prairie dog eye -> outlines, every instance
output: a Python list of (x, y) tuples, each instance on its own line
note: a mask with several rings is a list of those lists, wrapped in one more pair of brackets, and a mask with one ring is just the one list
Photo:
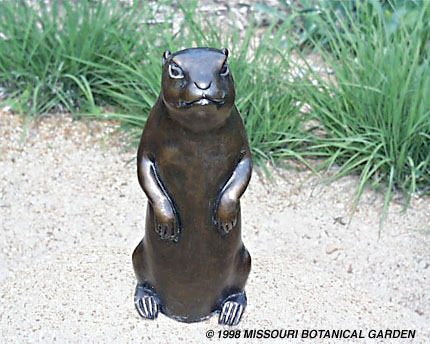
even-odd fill
[(184, 76), (183, 72), (181, 68), (175, 64), (171, 63), (173, 64), (169, 64), (169, 70), (168, 68), (169, 74), (169, 76), (174, 79), (180, 79), (184, 78)]
[(222, 67), (220, 73), (221, 76), (227, 76), (229, 73), (229, 67), (227, 62), (225, 62)]

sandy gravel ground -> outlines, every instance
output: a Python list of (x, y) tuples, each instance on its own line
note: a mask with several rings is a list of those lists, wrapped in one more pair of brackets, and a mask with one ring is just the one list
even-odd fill
[[(119, 135), (105, 136), (117, 128), (115, 123), (73, 121), (69, 116), (52, 116), (30, 124), (23, 140), (23, 123), (18, 116), (0, 112), (0, 304), (1, 342), (10, 343), (72, 343), (183, 342), (196, 343), (209, 342), (204, 334), (209, 330), (219, 331), (215, 317), (201, 323), (189, 325), (176, 322), (161, 315), (155, 323), (139, 319), (132, 302), (134, 283), (130, 253), (142, 238), (146, 199), (137, 182), (134, 159), (136, 151), (125, 151)], [(330, 185), (306, 171), (275, 170), (275, 182), (270, 182), (255, 171), (242, 203), (244, 241), (253, 258), (253, 267), (247, 287), (249, 305), (239, 329), (362, 329), (366, 335), (370, 329), (416, 329), (415, 343), (430, 342), (430, 202), (429, 198), (413, 199), (407, 213), (403, 212), (402, 202), (393, 202), (387, 222), (379, 237), (379, 218), (383, 197), (367, 189), (350, 224), (346, 226), (357, 181), (354, 177), (344, 178)], [(359, 341), (373, 343), (372, 338)]]

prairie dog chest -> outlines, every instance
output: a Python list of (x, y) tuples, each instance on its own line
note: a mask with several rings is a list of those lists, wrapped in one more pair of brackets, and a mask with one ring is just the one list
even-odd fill
[[(240, 145), (234, 142), (222, 135), (208, 135), (206, 136), (192, 139), (183, 137), (171, 138), (163, 145), (159, 149), (159, 153), (157, 159), (157, 164), (160, 174), (167, 178), (166, 182), (174, 182), (178, 181), (182, 178), (184, 184), (189, 182), (194, 184), (223, 183), (226, 178), (231, 174), (240, 156)], [(196, 185), (196, 187), (204, 187), (204, 185)]]

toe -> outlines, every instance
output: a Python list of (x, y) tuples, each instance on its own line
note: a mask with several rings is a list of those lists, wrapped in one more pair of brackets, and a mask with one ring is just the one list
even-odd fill
[(143, 311), (143, 312), (145, 318), (149, 318), (149, 314), (146, 301), (146, 297), (144, 297), (144, 298), (140, 300), (140, 304)]
[(235, 316), (237, 310), (238, 304), (234, 302), (232, 305), (231, 309), (226, 320), (227, 325), (231, 326), (233, 324), (233, 320)]
[(137, 311), (140, 316), (144, 318), (146, 317), (144, 311), (142, 301), (142, 299), (140, 298), (136, 299), (135, 300), (135, 306)]
[(157, 318), (158, 316), (158, 305), (154, 298), (152, 298), (152, 307), (153, 305), (152, 309), (153, 319)]
[(164, 225), (161, 230), (160, 235), (161, 235), (161, 239), (163, 239), (163, 240), (167, 238), (167, 226)]
[(149, 296), (144, 298), (144, 306), (146, 310), (147, 318), (152, 319), (154, 319), (152, 311), (152, 304), (153, 298)]
[(239, 303), (235, 315), (232, 320), (232, 325), (234, 326), (238, 324), (241, 319), (243, 313), (244, 307), (240, 304)]
[(172, 224), (171, 233), (170, 239), (173, 240), (178, 236), (179, 232), (179, 228), (177, 223), (175, 222)]
[(219, 317), (219, 324), (225, 324), (225, 317), (227, 310), (228, 306), (229, 306), (227, 301), (223, 306)]

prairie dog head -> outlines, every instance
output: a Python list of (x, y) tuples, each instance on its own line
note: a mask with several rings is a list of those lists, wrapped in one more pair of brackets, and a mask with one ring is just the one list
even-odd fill
[(228, 49), (219, 50), (210, 48), (190, 48), (172, 54), (167, 50), (163, 55), (162, 97), (170, 116), (185, 128), (197, 132), (202, 132), (211, 130), (221, 127), (230, 115), (235, 100), (235, 92), (233, 81), (227, 61), (228, 55)]

